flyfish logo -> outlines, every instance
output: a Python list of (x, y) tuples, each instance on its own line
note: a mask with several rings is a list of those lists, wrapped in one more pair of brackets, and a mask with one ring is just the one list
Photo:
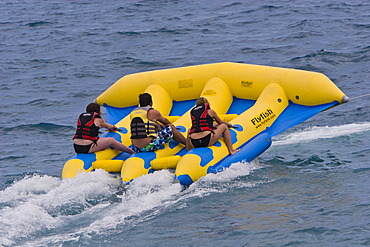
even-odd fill
[(261, 125), (274, 118), (276, 116), (270, 108), (268, 108), (257, 116), (251, 119), (251, 121), (256, 127), (257, 128), (261, 126)]
[(251, 87), (253, 84), (253, 82), (251, 81), (241, 81), (241, 85), (244, 87)]
[(202, 96), (212, 95), (216, 95), (218, 93), (214, 90), (210, 89), (207, 90), (202, 93)]

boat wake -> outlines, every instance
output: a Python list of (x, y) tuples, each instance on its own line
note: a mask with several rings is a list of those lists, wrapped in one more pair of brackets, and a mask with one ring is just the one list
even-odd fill
[[(29, 175), (20, 180), (15, 182), (0, 193), (0, 246), (18, 245), (29, 246), (41, 246), (50, 244), (75, 243), (88, 240), (95, 236), (132, 228), (139, 224), (171, 211), (187, 207), (193, 199), (207, 196), (214, 193), (222, 193), (243, 188), (249, 188), (268, 181), (254, 181), (250, 179), (243, 179), (256, 169), (264, 167), (256, 162), (248, 163), (239, 161), (221, 173), (206, 175), (183, 191), (180, 183), (174, 183), (174, 174), (168, 170), (162, 170), (136, 179), (123, 191), (119, 178), (102, 170), (89, 173), (81, 173), (73, 179), (64, 179), (43, 175)], [(315, 141), (323, 138), (328, 139), (370, 131), (370, 122), (327, 127), (312, 127), (300, 131), (276, 138), (272, 145), (285, 145)]]
[[(139, 224), (169, 212), (186, 207), (196, 198), (204, 197), (216, 193), (223, 193), (239, 189), (253, 187), (261, 183), (267, 183), (271, 181), (255, 181), (251, 179), (243, 179), (256, 169), (262, 168), (264, 164), (240, 162), (234, 164), (221, 173), (207, 175), (184, 190), (179, 183), (173, 182), (174, 174), (168, 170), (163, 170), (135, 179), (128, 187), (123, 190), (119, 178), (102, 170), (89, 173), (81, 173), (73, 179), (64, 179), (43, 175), (29, 175), (20, 180), (15, 182), (0, 193), (0, 245), (46, 246), (50, 244), (79, 243), (97, 236), (133, 228)], [(321, 139), (328, 139), (370, 131), (370, 122), (366, 122), (328, 127), (312, 127), (297, 132), (279, 136), (274, 140), (273, 145), (285, 145), (309, 142)]]
[[(64, 179), (43, 175), (33, 174), (15, 182), (0, 193), (0, 246), (20, 245), (27, 246), (40, 246), (52, 244), (56, 245), (68, 242), (72, 244), (82, 241), (87, 241), (94, 236), (132, 228), (141, 223), (168, 212), (186, 207), (193, 199), (207, 196), (214, 193), (223, 193), (234, 190), (253, 187), (261, 183), (267, 183), (271, 181), (254, 181), (245, 178), (254, 170), (264, 167), (256, 162), (240, 162), (234, 164), (222, 173), (206, 175), (183, 191), (180, 183), (174, 183), (174, 174), (166, 169), (136, 179), (123, 191), (118, 177), (101, 170), (89, 173), (81, 173), (73, 179)], [(274, 141), (272, 145), (285, 145), (312, 141), (324, 138), (332, 138), (370, 131), (370, 122), (324, 127), (314, 127), (279, 137)]]
[(254, 182), (239, 178), (249, 175), (251, 171), (260, 167), (257, 163), (240, 162), (235, 164), (221, 173), (207, 175), (183, 191), (180, 183), (174, 183), (174, 174), (168, 170), (159, 171), (136, 179), (123, 191), (119, 178), (102, 170), (77, 175), (74, 179), (64, 179), (43, 175), (32, 175), (15, 182), (11, 186), (0, 192), (0, 246), (46, 246), (50, 244), (56, 245), (70, 242), (71, 244), (86, 241), (97, 235), (105, 234), (124, 229), (126, 230), (160, 215), (187, 206), (192, 199), (206, 196), (213, 193), (221, 193), (229, 190), (256, 186)]
[(291, 133), (286, 135), (280, 135), (273, 140), (272, 145), (285, 145), (301, 143), (305, 143), (313, 141), (320, 139), (328, 139), (342, 136), (346, 136), (359, 133), (370, 131), (370, 122), (365, 122), (363, 123), (355, 123), (337, 126), (311, 127), (298, 132)]

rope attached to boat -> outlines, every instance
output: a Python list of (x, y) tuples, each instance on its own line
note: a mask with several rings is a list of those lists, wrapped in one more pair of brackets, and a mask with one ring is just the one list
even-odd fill
[(350, 100), (353, 100), (365, 97), (370, 96), (370, 92), (369, 94), (367, 94), (359, 96), (352, 98), (348, 99)]

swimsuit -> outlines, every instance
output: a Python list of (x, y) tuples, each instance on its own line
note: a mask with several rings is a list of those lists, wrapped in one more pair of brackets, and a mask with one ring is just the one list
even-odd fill
[(173, 132), (171, 127), (169, 126), (167, 126), (158, 131), (157, 136), (157, 137), (152, 140), (149, 144), (142, 148), (139, 148), (133, 145), (130, 145), (129, 148), (130, 148), (135, 152), (152, 152), (163, 148), (165, 143), (169, 142), (173, 137)]
[(92, 143), (88, 145), (82, 145), (74, 144), (74, 149), (76, 153), (89, 153), (89, 151), (91, 147), (94, 143)]
[(209, 144), (211, 137), (213, 133), (209, 133), (209, 134), (203, 137), (198, 139), (194, 139), (190, 137), (191, 142), (192, 144), (195, 148), (200, 147), (207, 147)]

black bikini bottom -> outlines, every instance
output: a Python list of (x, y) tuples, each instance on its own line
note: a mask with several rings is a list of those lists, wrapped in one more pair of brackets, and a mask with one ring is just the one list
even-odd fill
[(74, 144), (74, 149), (76, 153), (89, 153), (89, 151), (91, 147), (94, 143), (92, 143), (88, 145), (82, 145)]
[(209, 134), (203, 137), (198, 139), (194, 139), (190, 137), (191, 143), (192, 143), (194, 147), (207, 147), (209, 144), (211, 137), (213, 133), (209, 133)]

